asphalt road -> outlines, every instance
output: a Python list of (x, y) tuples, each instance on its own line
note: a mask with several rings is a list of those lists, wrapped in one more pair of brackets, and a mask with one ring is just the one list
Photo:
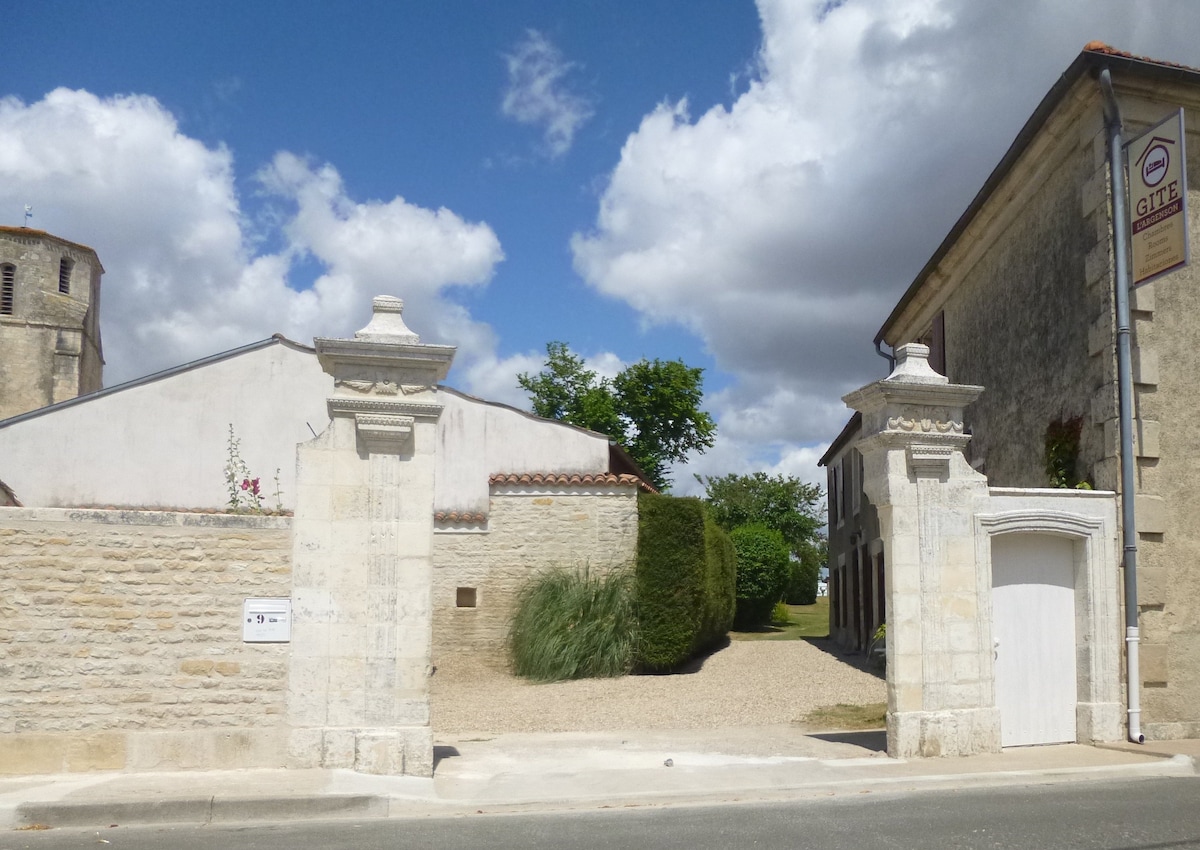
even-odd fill
[(0, 834), (0, 850), (63, 848), (110, 848), (114, 850), (293, 850), (297, 848), (355, 848), (359, 850), (461, 850), (468, 847), (495, 850), (571, 850), (657, 848), (664, 850), (725, 850), (732, 848), (819, 848), (823, 850), (875, 850), (879, 848), (947, 848), (1035, 850), (1039, 848), (1103, 848), (1107, 850), (1170, 850), (1200, 847), (1200, 777), (1107, 782), (1078, 781), (1065, 784), (887, 794), (869, 793), (810, 798), (785, 803), (652, 807), (549, 814), (479, 814), (460, 817), (191, 827), (114, 828), (105, 830), (16, 831)]

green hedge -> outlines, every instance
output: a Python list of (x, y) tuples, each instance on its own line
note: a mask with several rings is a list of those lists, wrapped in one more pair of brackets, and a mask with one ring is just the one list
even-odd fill
[(737, 599), (735, 622), (740, 629), (756, 628), (769, 622), (775, 604), (780, 601), (788, 581), (790, 569), (790, 551), (781, 533), (764, 525), (755, 524), (737, 527), (730, 535), (737, 557), (736, 595)]
[(705, 512), (706, 570), (705, 618), (696, 650), (704, 650), (721, 640), (732, 627), (735, 614), (736, 598), (736, 555), (730, 536)]
[(638, 554), (635, 583), (638, 617), (641, 631), (638, 656), (641, 669), (663, 672), (673, 669), (698, 651), (708, 648), (728, 632), (733, 614), (734, 559), (728, 537), (708, 519), (700, 500), (643, 493), (639, 498)]

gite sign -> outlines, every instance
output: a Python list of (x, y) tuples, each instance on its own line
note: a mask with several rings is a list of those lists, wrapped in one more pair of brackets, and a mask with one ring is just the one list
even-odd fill
[(1189, 263), (1189, 246), (1187, 224), (1186, 164), (1183, 110), (1180, 109), (1125, 145), (1129, 176), (1131, 232), (1132, 285), (1136, 286)]

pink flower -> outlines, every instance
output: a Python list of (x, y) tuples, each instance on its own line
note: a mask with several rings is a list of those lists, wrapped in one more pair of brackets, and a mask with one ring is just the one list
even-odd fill
[(241, 489), (244, 491), (250, 488), (250, 483), (249, 479), (244, 479), (241, 485)]
[(251, 486), (251, 490), (252, 494), (256, 496), (260, 495), (260, 488), (259, 490), (260, 478), (255, 478), (250, 482)]

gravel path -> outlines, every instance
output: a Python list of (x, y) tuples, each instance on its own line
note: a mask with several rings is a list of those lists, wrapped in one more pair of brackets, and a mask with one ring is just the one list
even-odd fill
[(533, 732), (600, 731), (635, 729), (712, 729), (794, 723), (815, 708), (843, 703), (857, 705), (886, 702), (885, 681), (806, 641), (736, 641), (707, 657), (695, 672), (585, 680), (548, 684), (531, 684), (506, 673), (499, 665), (466, 658), (441, 659), (431, 682), (433, 728), (440, 734)]

